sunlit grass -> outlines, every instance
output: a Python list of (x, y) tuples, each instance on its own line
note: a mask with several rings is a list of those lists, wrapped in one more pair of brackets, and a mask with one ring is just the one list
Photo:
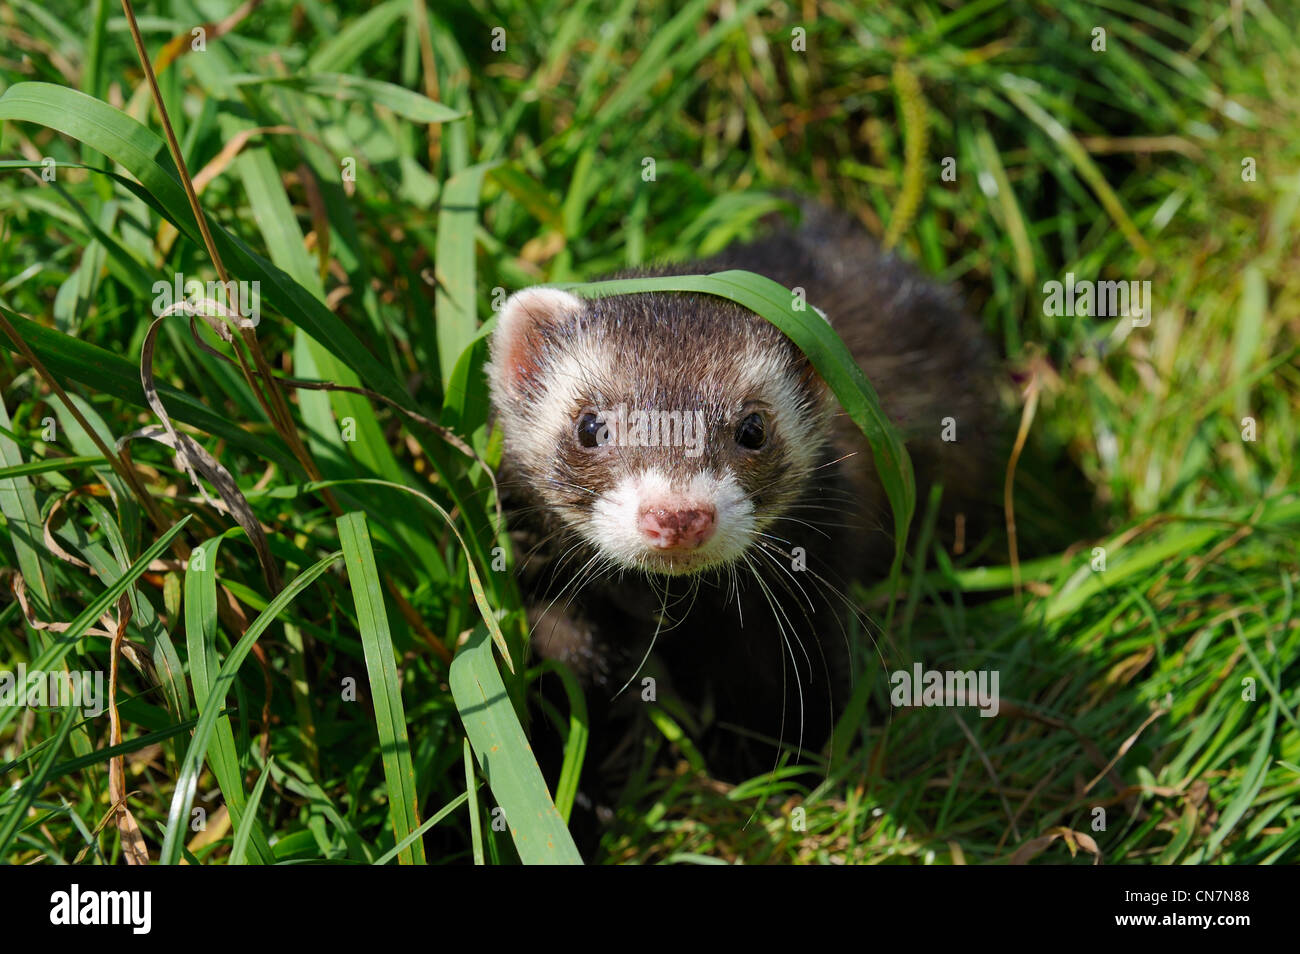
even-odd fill
[[(753, 231), (791, 189), (847, 209), (935, 276), (958, 284), (1009, 362), (1002, 400), (1014, 423), (1031, 380), (1041, 395), (1015, 485), (1021, 592), (1015, 594), (1004, 533), (952, 555), (913, 528), (889, 664), (1000, 671), (1003, 710), (891, 709), (879, 664), (867, 668), (861, 719), (821, 776), (780, 771), (732, 788), (691, 766), (699, 754), (653, 730), (599, 852), (606, 861), (989, 863), (1029, 857), (1036, 838), (1069, 830), (1093, 838), (1105, 862), (1295, 862), (1300, 755), (1295, 614), (1300, 205), (1299, 25), (1287, 5), (1022, 3), (528, 3), (453, 7), (393, 0), (373, 5), (271, 1), (222, 33), (210, 7), (163, 3), (139, 21), (185, 159), (234, 278), (263, 280), (258, 346), (277, 375), (366, 388), (452, 430), (490, 464), (501, 451), (489, 438), (477, 327), (504, 288), (589, 279), (615, 267), (708, 254)], [(167, 412), (234, 475), (285, 581), (319, 572), (254, 642), (218, 710), (209, 699), (222, 665), (274, 597), (255, 549), (220, 510), (204, 501), (165, 445), (125, 436), (157, 421), (140, 395), (139, 362), (158, 280), (218, 278), (163, 147), (108, 175), (70, 94), (43, 93), (0, 138), (0, 312), (76, 403), (74, 415), (11, 340), (0, 332), (0, 566), (22, 574), (34, 619), (73, 624), (68, 634), (27, 626), (17, 601), (0, 602), (0, 670), (65, 656), (70, 669), (109, 670), (109, 639), (76, 632), (118, 617), (117, 582), (136, 575), (117, 698), (123, 744), (113, 747), (107, 718), (65, 721), (62, 711), (0, 709), (0, 855), (11, 861), (122, 861), (124, 837), (110, 811), (109, 756), (123, 755), (128, 804), (150, 854), (225, 863), (237, 846), (245, 861), (514, 861), (512, 837), (491, 823), (499, 794), (472, 763), (448, 665), (482, 617), (468, 570), (473, 565), (518, 663), (524, 628), (511, 575), (489, 571), (498, 537), (487, 474), (436, 430), (365, 394), (284, 387), (301, 455), (256, 396), (257, 378), (202, 351), (180, 317), (164, 319), (153, 364)], [(0, 93), (32, 80), (87, 93), (161, 132), (119, 5), (13, 2), (0, 13)], [(1151, 324), (1045, 315), (1042, 285), (1070, 271), (1083, 278), (1152, 281)], [(1038, 859), (1092, 861), (1073, 834), (1041, 847)], [(527, 667), (501, 665), (506, 705), (528, 699)], [(420, 490), (455, 519), (464, 547), (435, 510), (381, 480)], [(207, 723), (207, 762), (186, 764), (193, 730)], [(44, 527), (90, 570), (55, 555), (43, 542)], [(866, 587), (865, 608), (883, 621), (881, 587)], [(191, 48), (191, 29), (211, 18), (202, 52)], [(183, 566), (203, 546), (216, 567)]]

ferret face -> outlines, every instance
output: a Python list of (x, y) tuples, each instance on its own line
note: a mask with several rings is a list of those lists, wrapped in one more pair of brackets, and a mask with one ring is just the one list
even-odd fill
[(725, 300), (678, 294), (643, 294), (584, 300), (560, 289), (534, 288), (517, 293), (503, 306), (492, 341), (489, 371), (494, 407), (515, 475), (528, 483), (537, 499), (569, 530), (613, 565), (660, 574), (689, 574), (733, 563), (805, 490), (824, 443), (831, 407), (827, 390), (799, 349), (765, 320)]

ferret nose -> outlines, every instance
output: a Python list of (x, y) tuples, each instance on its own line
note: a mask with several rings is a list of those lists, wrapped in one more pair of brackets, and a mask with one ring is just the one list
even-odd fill
[(642, 510), (639, 519), (639, 529), (645, 539), (656, 549), (670, 549), (691, 550), (698, 547), (712, 536), (716, 528), (716, 508), (710, 507), (679, 509), (660, 507), (647, 507)]

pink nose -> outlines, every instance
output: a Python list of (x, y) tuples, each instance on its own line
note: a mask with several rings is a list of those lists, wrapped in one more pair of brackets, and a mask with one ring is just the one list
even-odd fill
[(713, 507), (685, 509), (673, 509), (655, 506), (642, 509), (639, 521), (639, 528), (644, 538), (656, 549), (674, 549), (689, 550), (697, 548), (713, 534), (716, 528), (716, 513)]

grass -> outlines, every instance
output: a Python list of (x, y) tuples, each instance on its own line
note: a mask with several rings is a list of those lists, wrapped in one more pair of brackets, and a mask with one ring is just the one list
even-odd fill
[[(1018, 563), (1001, 531), (955, 555), (936, 544), (929, 501), (919, 501), (885, 650), (890, 666), (997, 670), (1002, 712), (890, 707), (886, 680), (864, 652), (862, 689), (817, 782), (785, 769), (732, 787), (714, 780), (672, 714), (661, 709), (599, 853), (600, 860), (876, 863), (1293, 863), (1300, 858), (1296, 586), (1300, 184), (1300, 23), (1286, 4), (1201, 2), (745, 3), (328, 3), (269, 0), (227, 23), (233, 4), (158, 3), (136, 11), (164, 105), (213, 233), (209, 249), (172, 162), (120, 7), (15, 0), (0, 11), (0, 317), (0, 442), (0, 571), (27, 599), (0, 602), (0, 666), (108, 672), (118, 636), (117, 722), (53, 708), (0, 707), (0, 857), (19, 863), (121, 862), (141, 841), (151, 860), (388, 863), (561, 860), (584, 739), (582, 706), (554, 715), (570, 746), (555, 805), (538, 784), (516, 717), (532, 693), (518, 593), (499, 565), (489, 469), (501, 452), (486, 424), (480, 321), (507, 292), (537, 282), (576, 282), (643, 261), (704, 256), (753, 231), (790, 189), (848, 208), (888, 244), (962, 291), (1007, 359), (1003, 403), (1013, 421), (1035, 401), (1013, 487)], [(174, 430), (195, 440), (193, 480), (167, 443), (126, 437), (160, 422), (139, 385), (159, 281), (220, 279), (212, 249), (233, 279), (261, 280), (262, 321), (229, 337), (168, 317), (156, 328), (150, 368)], [(1046, 315), (1042, 285), (1071, 273), (1086, 279), (1151, 281), (1151, 323)], [(858, 594), (873, 618), (891, 616), (887, 585)], [(268, 373), (371, 392), (266, 385)]]

